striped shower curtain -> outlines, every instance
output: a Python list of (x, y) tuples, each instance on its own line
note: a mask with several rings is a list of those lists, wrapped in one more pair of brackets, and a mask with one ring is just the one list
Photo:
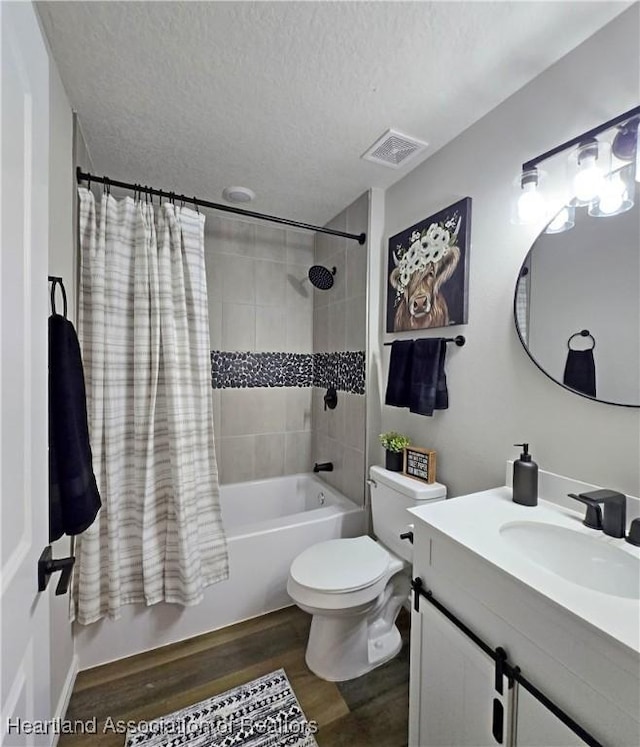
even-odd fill
[(98, 207), (90, 190), (79, 188), (79, 225), (81, 261), (79, 334), (85, 371), (90, 436), (94, 469), (103, 504), (95, 524), (77, 538), (73, 593), (73, 616), (84, 625), (106, 616), (117, 619), (121, 605), (132, 603), (154, 604), (163, 601), (188, 606), (199, 603), (207, 586), (228, 577), (227, 546), (222, 524), (214, 443), (206, 281), (204, 261), (204, 215), (167, 203), (158, 208), (130, 198), (119, 200), (105, 193)]

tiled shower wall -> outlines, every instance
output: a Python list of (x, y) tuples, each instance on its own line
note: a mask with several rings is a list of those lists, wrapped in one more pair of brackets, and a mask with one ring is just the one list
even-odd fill
[[(313, 331), (313, 352), (365, 351), (366, 342), (366, 314), (367, 244), (361, 245), (351, 240), (332, 238), (320, 234), (316, 236), (315, 262), (329, 268), (336, 267), (335, 284), (329, 291), (314, 291)], [(335, 471), (321, 473), (321, 477), (357, 503), (364, 503), (365, 469), (365, 395), (338, 391), (338, 406), (333, 410), (324, 410), (323, 403), (324, 389), (314, 386), (312, 406), (312, 451), (314, 461), (332, 461)], [(327, 225), (332, 228), (358, 234), (368, 231), (369, 196), (366, 192)], [(354, 364), (364, 366), (364, 357), (353, 356)]]
[[(365, 435), (364, 356), (366, 329), (366, 295), (367, 247), (340, 238), (275, 228), (214, 215), (206, 221), (205, 238), (214, 393), (214, 423), (220, 478), (222, 484), (310, 471), (314, 462), (333, 461), (335, 471), (320, 476), (353, 500), (362, 503), (364, 495), (364, 439)], [(354, 233), (367, 232), (369, 195), (365, 194), (333, 220), (329, 226)], [(334, 287), (326, 291), (314, 290), (306, 276), (313, 262), (336, 268)], [(338, 388), (338, 408), (324, 412), (322, 398), (329, 383)]]
[[(213, 351), (274, 352), (311, 353), (313, 348), (313, 290), (305, 277), (314, 257), (314, 234), (282, 229), (215, 216), (206, 218), (205, 241), (211, 344)], [(214, 388), (214, 427), (221, 484), (309, 471), (312, 466), (311, 441), (311, 387)]]

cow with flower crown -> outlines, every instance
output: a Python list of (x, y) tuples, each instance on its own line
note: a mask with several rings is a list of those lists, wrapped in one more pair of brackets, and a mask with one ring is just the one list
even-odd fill
[(442, 287), (452, 276), (460, 260), (460, 250), (458, 246), (458, 237), (462, 219), (457, 213), (442, 223), (432, 223), (421, 232), (415, 231), (411, 234), (409, 247), (405, 250), (401, 245), (397, 246), (393, 256), (395, 266), (390, 275), (389, 282), (396, 292), (395, 304), (394, 331), (411, 330), (447, 326), (449, 322), (449, 312), (446, 299), (441, 292)]

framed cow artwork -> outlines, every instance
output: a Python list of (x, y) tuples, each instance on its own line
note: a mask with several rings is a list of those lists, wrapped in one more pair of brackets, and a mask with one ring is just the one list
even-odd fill
[(451, 326), (467, 323), (468, 309), (468, 273), (470, 244), (471, 198), (467, 197), (389, 238), (387, 286), (387, 320), (386, 331), (390, 333)]

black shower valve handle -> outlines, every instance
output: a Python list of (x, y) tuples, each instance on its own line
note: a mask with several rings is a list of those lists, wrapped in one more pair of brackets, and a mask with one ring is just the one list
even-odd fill
[(324, 410), (330, 409), (332, 410), (336, 408), (338, 401), (337, 392), (335, 387), (329, 387), (326, 392), (324, 396)]

